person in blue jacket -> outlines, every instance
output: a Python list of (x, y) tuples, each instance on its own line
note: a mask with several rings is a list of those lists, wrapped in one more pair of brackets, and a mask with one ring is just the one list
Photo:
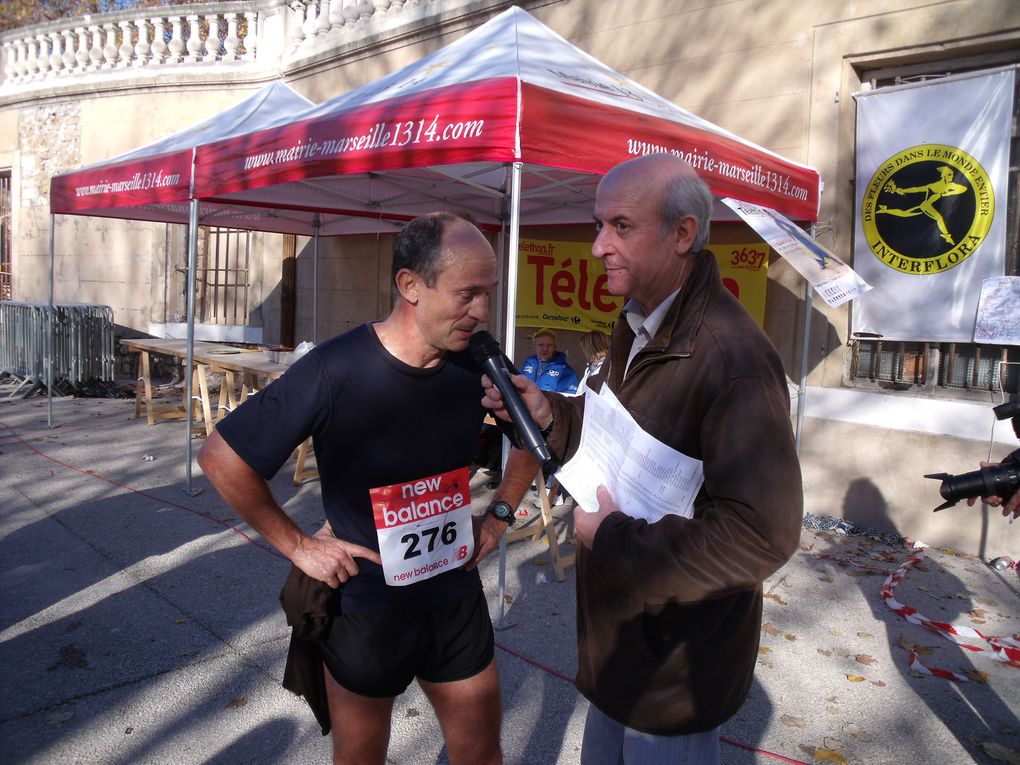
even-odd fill
[(556, 351), (556, 339), (553, 331), (543, 327), (533, 335), (533, 354), (526, 359), (519, 372), (535, 382), (539, 389), (573, 395), (577, 393), (579, 380), (578, 375), (567, 363), (565, 353)]

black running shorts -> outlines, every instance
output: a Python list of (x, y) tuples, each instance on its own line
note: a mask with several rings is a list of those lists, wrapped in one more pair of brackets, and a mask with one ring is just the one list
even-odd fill
[(360, 695), (377, 698), (388, 698), (401, 695), (416, 677), (434, 683), (462, 680), (476, 675), (488, 666), (494, 655), (493, 631), (484, 594), (479, 593), (426, 609), (384, 612), (342, 613), (333, 620), (329, 635), (319, 646), (325, 663), (338, 683), (347, 690)]

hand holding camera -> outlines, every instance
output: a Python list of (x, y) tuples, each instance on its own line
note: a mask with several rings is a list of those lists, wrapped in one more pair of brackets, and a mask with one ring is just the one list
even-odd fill
[[(973, 505), (979, 496), (990, 506), (1001, 506), (1004, 517), (1020, 517), (1020, 449), (1016, 449), (1000, 463), (981, 462), (981, 470), (954, 476), (946, 473), (926, 474), (926, 478), (941, 480), (940, 495), (947, 501), (933, 510), (936, 512), (955, 505), (960, 499), (966, 499), (969, 506)], [(998, 420), (1012, 419), (1014, 432), (1020, 439), (1020, 400), (998, 405), (992, 409)]]

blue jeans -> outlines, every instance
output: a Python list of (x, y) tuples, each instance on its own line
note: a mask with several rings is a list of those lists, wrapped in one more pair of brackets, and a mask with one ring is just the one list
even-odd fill
[(631, 729), (610, 718), (596, 708), (594, 704), (589, 705), (583, 736), (581, 759), (582, 765), (710, 765), (718, 765), (720, 756), (719, 741), (719, 727), (697, 734), (671, 736), (652, 735)]

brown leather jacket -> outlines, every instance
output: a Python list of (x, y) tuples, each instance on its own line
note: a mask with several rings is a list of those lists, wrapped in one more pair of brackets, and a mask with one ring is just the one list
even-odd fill
[[(748, 695), (756, 660), (761, 622), (763, 581), (785, 563), (798, 546), (802, 515), (802, 483), (790, 422), (788, 390), (780, 358), (763, 332), (723, 285), (713, 255), (701, 252), (689, 280), (670, 309), (657, 334), (635, 358), (625, 379), (622, 375), (634, 335), (625, 320), (616, 321), (609, 358), (591, 384), (596, 390), (604, 380), (644, 430), (672, 447), (704, 462), (705, 483), (695, 502), (694, 519), (670, 516), (652, 525), (615, 512), (599, 528), (592, 551), (579, 545), (577, 565), (578, 690), (604, 713), (633, 729), (664, 736), (709, 730), (733, 716)], [(557, 454), (571, 454), (579, 438), (584, 401), (548, 394), (553, 403), (555, 421), (549, 444)]]

